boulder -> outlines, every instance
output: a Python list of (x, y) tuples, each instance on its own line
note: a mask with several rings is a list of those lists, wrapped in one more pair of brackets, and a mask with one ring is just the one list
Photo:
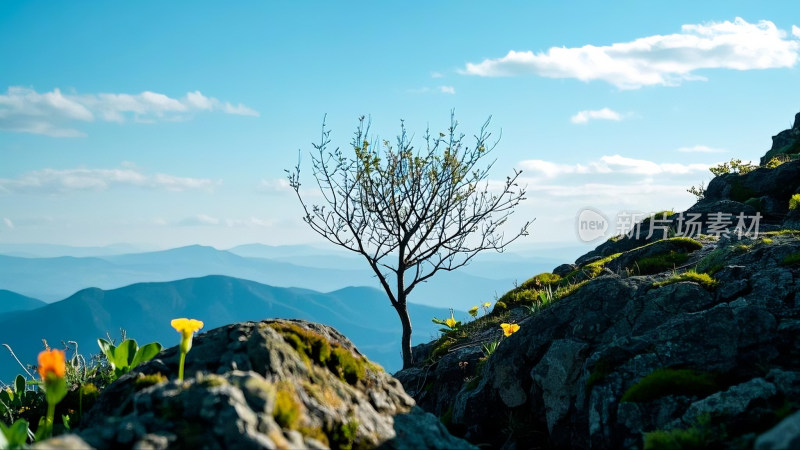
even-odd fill
[(103, 391), (75, 434), (41, 443), (47, 448), (62, 446), (104, 448), (202, 448), (215, 449), (328, 448), (380, 448), (387, 449), (430, 448), (475, 448), (468, 443), (450, 435), (437, 418), (419, 409), (398, 381), (362, 356), (349, 340), (330, 327), (298, 320), (267, 320), (233, 324), (198, 335), (186, 359), (185, 380), (177, 381), (178, 348), (174, 347), (163, 351), (154, 359), (125, 374)]

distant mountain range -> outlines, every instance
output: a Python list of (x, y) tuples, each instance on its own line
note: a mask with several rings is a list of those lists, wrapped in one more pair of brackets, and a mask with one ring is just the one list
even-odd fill
[[(253, 244), (225, 250), (196, 245), (154, 252), (115, 254), (104, 254), (105, 248), (76, 251), (76, 254), (93, 253), (98, 256), (27, 257), (0, 255), (0, 288), (45, 301), (60, 300), (84, 288), (113, 289), (141, 282), (158, 282), (210, 275), (222, 275), (251, 280), (273, 286), (296, 287), (328, 292), (351, 286), (379, 287), (377, 280), (358, 255), (312, 246), (269, 246)], [(414, 291), (410, 300), (434, 306), (467, 309), (474, 304), (492, 299), (513, 287), (515, 281), (522, 282), (533, 274), (551, 270), (558, 262), (558, 258), (527, 257), (506, 253), (502, 255), (487, 255), (459, 271), (439, 273)], [(11, 246), (19, 254), (33, 254), (39, 251), (48, 254), (69, 251), (69, 247), (49, 246)]]
[[(331, 325), (347, 336), (371, 359), (381, 364), (390, 372), (401, 367), (400, 345), (401, 327), (395, 311), (382, 291), (366, 287), (352, 287), (325, 294), (305, 289), (274, 287), (250, 281), (222, 276), (207, 276), (168, 282), (140, 283), (108, 291), (95, 288), (84, 289), (63, 300), (26, 311), (18, 311), (9, 316), (0, 314), (0, 344), (9, 344), (23, 363), (33, 363), (42, 347), (42, 338), (55, 348), (62, 347), (61, 342), (70, 340), (78, 343), (80, 352), (85, 356), (99, 352), (95, 339), (107, 336), (118, 339), (121, 329), (141, 344), (157, 341), (168, 347), (179, 343), (179, 334), (168, 324), (172, 318), (187, 317), (204, 321), (206, 330), (234, 322), (270, 318), (297, 318)], [(436, 336), (439, 326), (431, 322), (432, 317), (445, 318), (449, 313), (447, 309), (410, 303), (409, 310), (414, 328), (414, 344), (427, 341)], [(0, 380), (7, 382), (21, 370), (4, 348), (0, 348)], [(12, 298), (25, 299), (7, 291), (0, 291), (0, 302)], [(465, 312), (457, 312), (456, 317), (462, 320), (469, 318)]]

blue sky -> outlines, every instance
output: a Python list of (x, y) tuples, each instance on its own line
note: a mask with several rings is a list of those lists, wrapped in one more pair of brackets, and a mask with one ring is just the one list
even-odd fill
[(754, 161), (770, 147), (770, 136), (788, 127), (800, 107), (798, 89), (800, 53), (800, 6), (796, 1), (622, 2), (58, 2), (13, 0), (0, 3), (0, 210), (0, 243), (42, 243), (94, 245), (128, 242), (164, 248), (197, 243), (224, 248), (246, 243), (289, 244), (320, 241), (300, 222), (301, 209), (285, 182), (283, 170), (296, 164), (299, 150), (304, 151), (305, 175), (309, 175), (308, 156), (325, 114), (335, 143), (346, 147), (360, 115), (369, 115), (380, 137), (394, 137), (401, 119), (420, 137), (426, 127), (444, 129), (454, 108), (463, 132), (471, 136), (490, 114), (496, 136), (502, 132), (492, 176), (501, 180), (515, 168), (522, 169), (529, 196), (515, 214), (517, 220), (537, 218), (527, 243), (576, 243), (575, 216), (582, 207), (593, 207), (613, 217), (620, 210), (646, 212), (690, 206), (695, 198), (684, 189), (709, 180), (708, 166), (733, 157)]

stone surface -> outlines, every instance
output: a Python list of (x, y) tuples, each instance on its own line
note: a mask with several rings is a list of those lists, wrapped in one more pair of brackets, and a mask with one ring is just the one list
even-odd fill
[[(577, 259), (575, 265), (561, 265), (555, 269), (562, 277), (574, 275), (573, 283), (588, 280), (572, 293), (533, 313), (521, 307), (511, 309), (501, 320), (519, 323), (520, 330), (502, 342), (488, 359), (482, 354), (480, 345), (500, 337), (496, 322), (455, 343), (451, 349), (437, 349), (441, 356), (395, 374), (421, 406), (446, 420), (451, 431), (475, 444), (495, 448), (642, 449), (647, 432), (683, 429), (705, 436), (709, 447), (725, 448), (798, 448), (799, 413), (780, 420), (800, 408), (800, 298), (797, 294), (800, 265), (783, 263), (786, 257), (800, 252), (800, 233), (762, 234), (781, 229), (789, 195), (800, 190), (800, 161), (788, 161), (774, 169), (759, 169), (749, 173), (718, 176), (710, 183), (706, 198), (683, 213), (700, 213), (702, 221), (716, 213), (751, 216), (757, 212), (752, 204), (767, 209), (757, 237), (722, 236), (700, 238), (703, 248), (691, 251), (684, 266), (643, 277), (625, 269), (633, 261), (677, 249), (659, 235), (612, 238)], [(689, 269), (708, 272), (717, 285), (709, 286), (690, 281), (655, 286)], [(584, 275), (586, 264), (620, 252), (593, 279)], [(633, 387), (652, 393), (645, 400), (621, 401)], [(649, 383), (641, 380), (659, 371), (664, 375)], [(429, 356), (439, 342), (422, 347)], [(673, 226), (681, 215), (669, 217)], [(794, 138), (794, 130), (781, 138)], [(687, 373), (696, 378), (678, 378)]]
[[(85, 444), (95, 448), (124, 448), (147, 449), (182, 448), (230, 449), (331, 448), (343, 447), (400, 449), (417, 448), (475, 448), (468, 443), (449, 434), (438, 419), (416, 407), (413, 399), (406, 394), (398, 381), (364, 359), (347, 339), (330, 327), (302, 321), (269, 320), (234, 324), (208, 331), (195, 337), (192, 349), (187, 356), (184, 382), (176, 380), (178, 356), (176, 347), (162, 351), (156, 358), (137, 367), (103, 390), (92, 409), (86, 413), (84, 425), (76, 434), (40, 443), (46, 448), (57, 447), (65, 438), (69, 448)], [(296, 351), (285, 328), (290, 327), (288, 333), (309, 345), (316, 339), (334, 349), (344, 350), (363, 365), (364, 373), (351, 378), (341, 365), (324, 364), (309, 354)]]
[(761, 435), (755, 440), (754, 450), (790, 450), (800, 448), (800, 410), (785, 419), (767, 432)]

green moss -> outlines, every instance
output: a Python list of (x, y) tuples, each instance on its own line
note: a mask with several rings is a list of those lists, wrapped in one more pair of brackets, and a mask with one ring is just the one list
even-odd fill
[(332, 349), (328, 363), (328, 367), (332, 372), (337, 373), (340, 378), (350, 384), (355, 385), (366, 376), (366, 369), (363, 358), (356, 357), (349, 350), (335, 345)]
[(640, 259), (634, 262), (629, 268), (636, 273), (643, 275), (654, 274), (675, 268), (683, 264), (688, 260), (689, 256), (687, 253), (672, 250), (665, 254), (648, 257)]
[(144, 375), (140, 373), (134, 381), (134, 385), (136, 392), (150, 386), (156, 385), (168, 381), (167, 377), (159, 373), (148, 375)]
[(215, 387), (224, 385), (228, 384), (224, 377), (214, 374), (207, 374), (202, 376), (198, 380), (198, 384), (207, 387)]
[(610, 361), (602, 358), (595, 363), (590, 374), (585, 383), (587, 392), (591, 392), (594, 386), (605, 380), (606, 377), (611, 374), (614, 368)]
[(584, 281), (560, 287), (554, 292), (554, 296), (553, 301), (560, 300), (569, 296), (575, 293), (579, 289), (583, 286), (588, 283), (589, 280), (584, 280)]
[(560, 281), (562, 277), (558, 275), (550, 273), (541, 273), (529, 279), (523, 283), (520, 287), (523, 289), (529, 289), (534, 288), (538, 289), (545, 286), (549, 285), (553, 285)]
[(743, 185), (743, 183), (737, 178), (732, 178), (731, 181), (731, 185), (730, 198), (735, 201), (743, 203), (749, 199), (758, 196), (757, 192)]
[(764, 236), (769, 236), (773, 237), (778, 236), (785, 236), (787, 235), (795, 237), (800, 237), (800, 230), (792, 229), (783, 229), (776, 231), (771, 231), (763, 233)]
[(687, 281), (699, 284), (707, 289), (713, 289), (718, 285), (718, 281), (713, 279), (708, 273), (699, 273), (691, 270), (680, 274), (675, 274), (665, 280), (653, 284), (652, 287), (660, 287), (675, 283)]
[(727, 260), (731, 257), (733, 253), (732, 249), (723, 247), (715, 249), (698, 262), (696, 266), (696, 271), (699, 273), (705, 273), (712, 275), (719, 271), (727, 264)]
[(688, 429), (683, 429), (677, 428), (669, 430), (657, 430), (644, 433), (644, 450), (704, 450), (710, 448), (728, 448), (728, 446), (719, 445), (727, 439), (727, 433), (724, 425), (713, 426), (709, 413), (702, 415), (695, 420), (695, 424)]
[(508, 308), (506, 303), (502, 301), (497, 301), (493, 309), (492, 313), (505, 311)]
[(744, 204), (749, 206), (753, 208), (757, 211), (762, 211), (762, 202), (760, 198), (756, 198), (754, 197), (745, 201)]
[(435, 361), (439, 359), (448, 353), (449, 349), (455, 344), (456, 340), (448, 337), (444, 336), (438, 340), (431, 352), (430, 359)]
[(465, 389), (467, 391), (472, 391), (477, 388), (481, 380), (481, 376), (475, 376), (466, 384)]
[(453, 405), (451, 404), (445, 412), (440, 418), (441, 423), (446, 426), (446, 427), (450, 425), (452, 421), (453, 409)]
[(602, 271), (606, 264), (607, 264), (621, 255), (623, 253), (616, 253), (585, 265), (580, 268), (590, 279), (596, 278)]
[(698, 396), (704, 397), (721, 389), (712, 374), (700, 372), (688, 369), (658, 369), (641, 379), (624, 393), (620, 402), (635, 402), (639, 403), (648, 402), (669, 395)]
[(707, 437), (703, 432), (694, 427), (686, 430), (677, 428), (670, 430), (660, 430), (644, 433), (644, 450), (704, 450), (708, 447)]
[(323, 431), (321, 427), (317, 426), (315, 427), (299, 426), (297, 430), (304, 436), (314, 439), (329, 447), (331, 446), (327, 434)]
[(789, 209), (792, 210), (797, 210), (800, 206), (800, 194), (795, 194), (790, 198), (789, 205)]
[(761, 241), (764, 245), (765, 244), (769, 245), (773, 243), (773, 239), (769, 238), (762, 238)]
[(329, 342), (324, 336), (293, 323), (273, 322), (268, 325), (277, 331), (289, 345), (293, 347), (308, 364), (312, 363), (322, 367), (326, 367), (333, 373), (353, 386), (366, 377), (367, 370), (370, 366), (369, 361), (362, 357), (354, 355), (353, 353), (337, 344)]
[(347, 422), (335, 425), (332, 430), (329, 431), (328, 436), (331, 449), (348, 450), (352, 449), (356, 441), (359, 424), (355, 419), (352, 419)]
[(298, 427), (300, 418), (303, 407), (298, 398), (295, 390), (291, 383), (287, 382), (279, 382), (276, 386), (276, 393), (275, 404), (272, 415), (278, 425), (284, 428), (296, 430)]
[(794, 265), (800, 264), (800, 252), (795, 252), (790, 254), (783, 258), (781, 264), (785, 266)]

